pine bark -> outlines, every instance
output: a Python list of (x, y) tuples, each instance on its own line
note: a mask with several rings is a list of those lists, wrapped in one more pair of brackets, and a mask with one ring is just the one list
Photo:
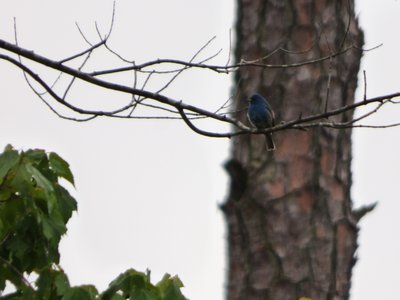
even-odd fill
[[(352, 210), (350, 194), (351, 180), (351, 129), (339, 129), (319, 128), (310, 130), (289, 130), (273, 133), (277, 151), (267, 153), (263, 134), (240, 136), (233, 139), (231, 159), (225, 165), (231, 178), (230, 192), (223, 206), (228, 228), (228, 275), (227, 298), (231, 300), (291, 300), (306, 297), (313, 299), (348, 299), (352, 268), (354, 264), (358, 230), (357, 221)], [(237, 61), (251, 61), (265, 56), (264, 63), (280, 65), (297, 63), (331, 54), (351, 45), (362, 47), (363, 35), (354, 14), (354, 0), (237, 0), (236, 40), (235, 55)], [(353, 103), (361, 55), (360, 49), (354, 49), (329, 60), (294, 68), (270, 68), (250, 67), (240, 69), (236, 74), (236, 117), (247, 123), (245, 110), (249, 96), (256, 92), (265, 96), (275, 111), (276, 123), (324, 111), (326, 105), (329, 110)], [(331, 119), (342, 122), (353, 118), (352, 111)]]

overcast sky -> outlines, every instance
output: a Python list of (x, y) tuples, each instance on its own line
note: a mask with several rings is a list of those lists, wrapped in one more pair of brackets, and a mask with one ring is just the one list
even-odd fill
[[(141, 271), (150, 268), (154, 283), (166, 272), (179, 275), (186, 286), (183, 293), (192, 300), (223, 299), (225, 279), (225, 242), (224, 221), (217, 205), (224, 200), (227, 190), (227, 178), (222, 166), (229, 153), (229, 140), (202, 137), (190, 131), (182, 121), (126, 120), (97, 119), (86, 123), (77, 123), (59, 119), (30, 91), (19, 70), (5, 62), (0, 62), (0, 85), (2, 104), (0, 112), (1, 149), (9, 142), (19, 149), (40, 148), (57, 152), (71, 164), (77, 186), (74, 196), (78, 199), (79, 211), (69, 223), (69, 230), (61, 245), (62, 264), (73, 285), (92, 283), (102, 290), (120, 273), (131, 267)], [(400, 128), (384, 129), (354, 129), (353, 200), (356, 207), (378, 201), (378, 208), (361, 222), (359, 260), (354, 270), (352, 300), (395, 299), (400, 298), (398, 269), (400, 265), (398, 177), (400, 145)], [(139, 63), (158, 58), (176, 58), (188, 60), (210, 37), (217, 36), (205, 55), (224, 49), (215, 62), (226, 63), (229, 47), (229, 32), (233, 25), (234, 8), (231, 1), (189, 1), (185, 0), (163, 1), (138, 1), (118, 0), (116, 10), (116, 20), (110, 44), (122, 55)], [(75, 20), (91, 41), (96, 42), (95, 20), (103, 32), (108, 30), (113, 1), (25, 1), (4, 1), (0, 13), (0, 39), (14, 41), (13, 17), (17, 17), (18, 37), (21, 46), (54, 59), (62, 59), (82, 50), (87, 46), (75, 27)], [(381, 1), (358, 1), (357, 11), (366, 36), (367, 48), (383, 43), (382, 47), (364, 55), (362, 69), (366, 70), (368, 85), (368, 98), (399, 91), (400, 45), (395, 32), (400, 26), (400, 2), (393, 0)], [(229, 98), (231, 80), (229, 76), (200, 71), (189, 72), (174, 83), (165, 94), (213, 110)], [(72, 92), (73, 101), (92, 107), (99, 104), (109, 107), (123, 96), (79, 85)], [(375, 115), (366, 123), (383, 124), (399, 121), (400, 108), (392, 106)], [(101, 50), (88, 67), (96, 69), (113, 67), (119, 62)], [(166, 82), (154, 80), (149, 87), (155, 88)], [(57, 73), (44, 73), (46, 79), (56, 78)], [(120, 77), (121, 82), (130, 84), (132, 77)], [(362, 99), (362, 92), (358, 92), (357, 99)], [(217, 126), (207, 122), (208, 127)]]

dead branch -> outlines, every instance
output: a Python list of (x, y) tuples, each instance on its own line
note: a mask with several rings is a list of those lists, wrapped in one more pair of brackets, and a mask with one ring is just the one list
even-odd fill
[[(394, 93), (378, 97), (367, 99), (366, 92), (366, 77), (364, 72), (364, 100), (328, 111), (329, 89), (329, 79), (327, 90), (325, 104), (323, 112), (307, 116), (300, 115), (297, 119), (287, 121), (265, 130), (258, 130), (251, 128), (232, 116), (237, 112), (223, 112), (228, 106), (230, 99), (223, 102), (218, 109), (210, 110), (188, 104), (181, 100), (173, 99), (162, 94), (184, 71), (191, 69), (207, 70), (225, 74), (233, 73), (242, 68), (297, 68), (308, 65), (328, 61), (330, 65), (335, 58), (345, 54), (350, 51), (370, 51), (351, 45), (344, 48), (344, 39), (337, 52), (331, 49), (329, 55), (291, 64), (274, 65), (266, 63), (267, 59), (280, 52), (290, 55), (306, 52), (311, 50), (290, 51), (280, 47), (255, 60), (247, 61), (243, 60), (237, 63), (230, 64), (231, 44), (229, 48), (229, 56), (225, 65), (217, 65), (208, 63), (220, 53), (222, 49), (203, 59), (199, 58), (200, 54), (214, 41), (214, 37), (207, 41), (188, 61), (173, 59), (158, 59), (138, 64), (133, 60), (126, 59), (108, 45), (108, 40), (112, 32), (114, 22), (115, 10), (114, 5), (109, 31), (103, 36), (99, 28), (95, 25), (99, 40), (95, 43), (91, 43), (77, 23), (79, 33), (90, 47), (61, 60), (54, 60), (35, 53), (19, 46), (16, 31), (16, 27), (14, 23), (15, 37), (15, 45), (0, 39), (0, 48), (8, 52), (4, 54), (0, 53), (0, 59), (9, 62), (23, 71), (27, 83), (38, 97), (59, 117), (75, 121), (88, 121), (101, 116), (106, 117), (134, 119), (181, 119), (193, 131), (204, 136), (229, 138), (238, 135), (252, 133), (258, 134), (289, 129), (304, 129), (316, 127), (342, 128), (359, 127), (367, 127), (358, 122), (377, 112), (385, 103), (393, 103), (393, 99), (399, 97), (400, 93)], [(67, 98), (72, 87), (77, 80), (83, 81), (90, 85), (130, 95), (130, 100), (119, 108), (111, 110), (91, 110), (82, 108), (70, 103)], [(110, 53), (117, 56), (122, 63), (129, 65), (111, 69), (92, 71), (84, 71), (84, 67), (93, 53), (102, 46)], [(192, 120), (205, 118), (231, 124), (234, 130), (228, 132), (212, 132), (203, 130), (194, 124)], [(373, 103), (379, 103), (376, 107), (358, 118), (342, 123), (329, 121), (329, 118), (350, 111), (362, 106), (367, 106)], [(28, 65), (30, 61), (60, 72), (54, 83), (49, 84)], [(133, 72), (133, 86), (128, 86), (105, 80), (103, 76), (124, 72)], [(163, 74), (171, 76), (162, 87), (152, 91), (146, 87), (152, 77)], [(59, 104), (84, 117), (71, 117), (60, 114), (45, 96), (49, 96)], [(62, 75), (72, 76), (61, 96), (57, 94), (54, 88)], [(163, 112), (165, 115), (154, 115), (146, 116), (134, 113), (140, 105), (145, 107)], [(76, 68), (68, 66), (68, 63), (82, 57), (84, 61)], [(35, 81), (45, 92), (40, 92), (30, 81)], [(144, 82), (139, 86), (138, 75), (144, 76)], [(397, 126), (398, 123), (379, 126), (379, 128)], [(12, 57), (13, 53), (17, 58)]]

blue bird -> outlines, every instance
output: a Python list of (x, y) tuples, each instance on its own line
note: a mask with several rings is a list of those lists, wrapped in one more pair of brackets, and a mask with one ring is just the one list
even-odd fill
[[(247, 115), (250, 122), (253, 126), (259, 129), (263, 129), (275, 126), (274, 125), (274, 113), (270, 105), (264, 97), (256, 93), (250, 97), (250, 103), (248, 109)], [(267, 145), (267, 150), (271, 151), (275, 150), (275, 146), (272, 137), (272, 133), (267, 133), (265, 134)]]

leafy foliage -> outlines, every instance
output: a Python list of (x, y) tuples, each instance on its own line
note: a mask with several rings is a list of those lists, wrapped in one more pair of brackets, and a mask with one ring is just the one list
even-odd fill
[[(47, 153), (43, 150), (38, 149), (18, 152), (8, 145), (0, 156), (0, 299), (57, 300), (92, 300), (96, 299), (113, 300), (125, 299), (144, 300), (186, 300), (180, 290), (184, 286), (178, 277), (166, 274), (160, 282), (153, 286), (150, 281), (150, 275), (131, 269), (123, 273), (110, 283), (109, 288), (100, 294), (93, 285), (86, 285), (71, 287), (67, 276), (58, 264), (60, 257), (58, 246), (62, 236), (67, 230), (66, 225), (73, 212), (77, 210), (77, 202), (59, 182), (60, 177), (74, 185), (74, 179), (68, 163), (55, 153)], [(1, 293), (5, 288), (8, 281), (15, 287), (15, 291), (1, 297)], [(27, 279), (26, 275), (36, 274), (36, 280), (33, 286)]]
[(64, 160), (54, 153), (47, 154), (44, 150), (32, 150), (18, 152), (8, 145), (0, 157), (0, 258), (2, 262), (0, 266), (0, 289), (4, 288), (7, 279), (17, 287), (25, 285), (22, 274), (40, 270), (59, 262), (59, 256), (58, 245), (62, 236), (66, 231), (66, 224), (71, 216), (73, 211), (77, 209), (77, 203), (67, 190), (59, 184), (58, 180), (60, 176), (73, 183), (73, 178), (68, 165)]
[(131, 268), (124, 273), (119, 275), (115, 280), (110, 283), (109, 287), (102, 295), (101, 299), (106, 300), (132, 299), (139, 300), (184, 300), (186, 299), (179, 289), (184, 286), (177, 276), (172, 277), (168, 274), (165, 274), (162, 280), (154, 286), (150, 282), (150, 275), (139, 272)]

